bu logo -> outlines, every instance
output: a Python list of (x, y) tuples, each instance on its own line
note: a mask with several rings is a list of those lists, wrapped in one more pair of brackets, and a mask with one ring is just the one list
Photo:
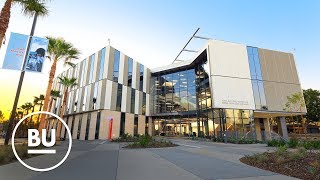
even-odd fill
[[(47, 142), (47, 136), (46, 138), (47, 132), (46, 134), (46, 129), (42, 129), (41, 140), (39, 136), (39, 131), (36, 129), (28, 129), (28, 147), (38, 147), (42, 142), (42, 145), (48, 148), (54, 146), (56, 142), (56, 130), (54, 129), (51, 130), (51, 138), (50, 142)], [(28, 149), (28, 154), (55, 154), (56, 152), (56, 150), (48, 149)]]

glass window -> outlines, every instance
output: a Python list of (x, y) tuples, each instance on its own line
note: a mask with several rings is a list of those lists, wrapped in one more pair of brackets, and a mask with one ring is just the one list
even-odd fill
[(89, 77), (88, 82), (89, 84), (93, 82), (93, 74), (94, 68), (95, 54), (93, 54), (92, 56), (91, 54), (90, 63)]
[(133, 62), (132, 58), (128, 58), (128, 87), (131, 87), (132, 85), (132, 78), (133, 66)]
[(140, 79), (139, 90), (142, 91), (143, 91), (143, 81), (144, 67), (141, 63), (140, 65)]
[(85, 140), (88, 140), (89, 136), (90, 125), (91, 121), (91, 115), (89, 112), (87, 118), (86, 131), (85, 136)]
[(143, 93), (143, 97), (142, 106), (142, 115), (145, 115), (146, 113), (146, 93)]
[(81, 138), (80, 137), (81, 130), (82, 118), (82, 114), (79, 115), (79, 120), (77, 132), (77, 139)]
[(72, 116), (71, 130), (71, 138), (73, 136), (73, 132), (74, 126), (75, 116)]
[(125, 113), (121, 113), (120, 129), (120, 136), (124, 135), (125, 133)]
[(130, 112), (133, 113), (134, 113), (135, 109), (135, 90), (134, 89), (130, 89), (132, 90), (131, 93), (131, 108)]
[(262, 81), (258, 81), (259, 92), (260, 94), (261, 108), (263, 109), (267, 109), (266, 97), (265, 96), (264, 86)]
[(104, 67), (105, 62), (105, 58), (106, 48), (103, 48), (101, 51), (100, 68), (99, 66), (99, 80), (103, 79)]
[(73, 110), (75, 113), (77, 110), (78, 101), (79, 95), (79, 89), (76, 89), (75, 96), (75, 100)]
[(96, 128), (95, 131), (95, 139), (99, 139), (100, 124), (101, 113), (100, 110), (97, 114)]
[(88, 86), (86, 86), (82, 89), (84, 89), (83, 100), (82, 107), (82, 111), (85, 111), (86, 109), (86, 105), (87, 101), (86, 103), (87, 99), (87, 92)]
[(260, 100), (259, 89), (257, 80), (252, 80), (252, 84), (254, 97), (255, 103), (257, 109), (261, 109), (261, 104)]
[(134, 135), (138, 135), (138, 115), (135, 115), (134, 118)]
[(120, 53), (119, 51), (115, 49), (114, 54), (114, 59), (113, 74), (113, 81), (118, 82), (119, 73), (120, 57)]
[(122, 84), (118, 84), (117, 96), (116, 107), (116, 111), (121, 111), (121, 107), (122, 95)]
[(92, 101), (93, 99), (93, 109), (96, 109), (97, 107), (96, 108), (97, 104), (95, 103), (97, 103), (98, 89), (98, 83), (97, 81), (94, 85), (94, 90), (93, 97)]
[(85, 84), (83, 83), (84, 79), (84, 75), (86, 70), (85, 69), (86, 64), (86, 60), (85, 60), (81, 62), (81, 69), (82, 67), (81, 72), (79, 83), (80, 81), (80, 87), (81, 87)]

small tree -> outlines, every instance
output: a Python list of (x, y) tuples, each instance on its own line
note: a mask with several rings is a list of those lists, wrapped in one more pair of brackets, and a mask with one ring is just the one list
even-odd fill
[(320, 121), (320, 92), (319, 90), (307, 89), (308, 90), (303, 90), (304, 98), (306, 104), (307, 112), (306, 117), (308, 120), (309, 121)]
[[(304, 95), (300, 92), (298, 92), (291, 95), (292, 96), (287, 96), (287, 102), (285, 106), (287, 107), (285, 108), (290, 110), (292, 119), (293, 119), (293, 112), (298, 112), (302, 113), (302, 110), (305, 106), (305, 102), (303, 96)], [(304, 119), (302, 114), (301, 113), (301, 117), (302, 125), (304, 130), (305, 138), (306, 136), (306, 131), (307, 133), (306, 126), (306, 121)]]

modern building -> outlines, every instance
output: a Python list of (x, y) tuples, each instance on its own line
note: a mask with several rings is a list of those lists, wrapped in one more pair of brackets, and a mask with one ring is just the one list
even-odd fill
[[(63, 73), (59, 76), (76, 77), (79, 85), (70, 90), (64, 118), (71, 130), (73, 139), (87, 140), (116, 138), (125, 133), (133, 135), (142, 134), (169, 136), (229, 137), (240, 138), (255, 138), (259, 140), (269, 139), (274, 135), (270, 124), (277, 124), (277, 133), (288, 139), (286, 117), (307, 113), (305, 106), (286, 109), (287, 96), (302, 92), (293, 54), (270, 50), (234, 43), (210, 39), (198, 53), (190, 60), (172, 64), (154, 69), (148, 68), (112, 47), (108, 46), (97, 52)], [(61, 99), (57, 99), (51, 111), (60, 114)], [(54, 79), (54, 89), (63, 91), (63, 87)], [(56, 121), (52, 120), (47, 124), (47, 128), (56, 127)], [(61, 137), (65, 136), (65, 129), (61, 130)]]

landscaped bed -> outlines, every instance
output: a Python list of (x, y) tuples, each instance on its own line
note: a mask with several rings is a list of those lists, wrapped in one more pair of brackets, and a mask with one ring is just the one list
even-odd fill
[(178, 146), (170, 141), (162, 140), (164, 139), (157, 140), (154, 138), (148, 135), (143, 135), (133, 136), (126, 134), (125, 134), (120, 137), (116, 139), (112, 140), (112, 142), (131, 142), (131, 143), (123, 147), (126, 148), (158, 148), (173, 147)]
[[(7, 164), (12, 162), (17, 161), (16, 157), (15, 157), (13, 152), (12, 147), (11, 145), (8, 146), (0, 145), (0, 165), (2, 165)], [(17, 144), (16, 143), (15, 148), (17, 152), (17, 153), (21, 159), (25, 159), (36, 156), (34, 155), (29, 155), (27, 152), (28, 147), (27, 144), (23, 143), (25, 144)]]
[(267, 152), (250, 156), (246, 156), (240, 159), (240, 161), (251, 166), (257, 167), (263, 169), (290, 176), (302, 179), (311, 179), (313, 180), (320, 179), (320, 153), (316, 151), (306, 150), (305, 148), (301, 147), (297, 149), (292, 149), (289, 151), (285, 146), (281, 146), (274, 152)]

